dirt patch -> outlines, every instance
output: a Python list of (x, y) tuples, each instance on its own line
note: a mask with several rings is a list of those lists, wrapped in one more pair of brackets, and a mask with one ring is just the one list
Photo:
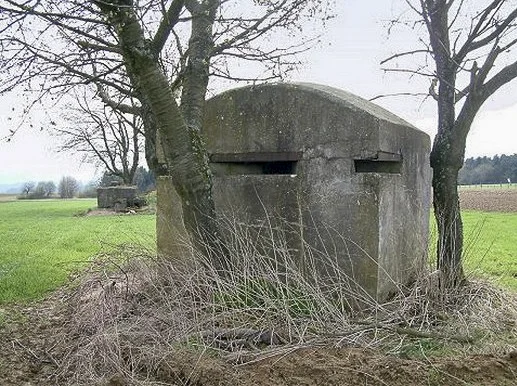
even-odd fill
[(109, 209), (101, 209), (95, 208), (97, 209), (90, 209), (83, 214), (86, 216), (105, 216), (121, 214), (113, 210)]
[(364, 385), (379, 386), (462, 385), (514, 385), (517, 374), (517, 356), (490, 357), (444, 358), (432, 358), (427, 361), (422, 361), (399, 358), (370, 350), (353, 348), (320, 348), (301, 349), (242, 366), (233, 366), (208, 356), (202, 357), (185, 354), (171, 358), (163, 364), (164, 369), (158, 371), (159, 380), (167, 384), (209, 385), (278, 386), (347, 386)]
[(488, 188), (484, 189), (460, 189), (459, 192), (461, 207), (462, 209), (483, 211), (490, 212), (517, 212), (517, 189), (493, 189)]
[(144, 207), (142, 208), (127, 208), (123, 210), (116, 210), (109, 208), (98, 208), (90, 209), (86, 211), (75, 214), (78, 216), (106, 216), (125, 215), (148, 214), (154, 214), (155, 210), (150, 207)]
[(66, 348), (63, 344), (67, 315), (61, 299), (55, 296), (37, 304), (24, 306), (12, 305), (0, 305), (0, 384), (8, 386), (31, 385), (50, 385), (59, 367), (59, 361), (66, 356)]
[[(180, 347), (162, 360), (152, 373), (141, 374), (143, 382), (133, 383), (122, 374), (106, 374), (104, 381), (95, 384), (115, 386), (138, 384), (143, 385), (250, 385), (294, 386), (299, 385), (445, 385), (514, 385), (517, 377), (517, 352), (495, 355), (477, 355), (461, 357), (437, 357), (420, 360), (399, 357), (368, 349), (324, 347), (279, 347), (269, 357), (247, 364), (231, 363), (222, 359), (214, 351), (190, 347)], [(75, 337), (67, 335), (67, 316), (66, 298), (61, 293), (37, 304), (26, 306), (3, 306), (0, 310), (0, 385), (67, 385), (69, 377), (61, 372), (61, 366), (73, 352), (68, 351)], [(83, 384), (92, 384), (86, 379)]]
[(256, 384), (267, 385), (389, 385), (463, 385), (467, 382), (478, 385), (507, 385), (514, 384), (517, 374), (517, 356), (506, 356), (502, 357), (432, 358), (425, 362), (386, 355), (375, 351), (347, 348), (349, 349), (308, 349), (299, 351), (280, 359), (274, 358), (259, 363), (253, 367), (247, 367), (255, 376)]

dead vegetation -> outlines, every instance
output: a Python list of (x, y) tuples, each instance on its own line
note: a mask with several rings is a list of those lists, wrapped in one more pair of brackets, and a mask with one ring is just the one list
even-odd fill
[[(367, 384), (371, 385), (512, 384), (517, 374), (517, 297), (485, 282), (472, 281), (455, 291), (443, 292), (438, 288), (436, 274), (425, 271), (412, 286), (403, 287), (387, 302), (380, 304), (364, 293), (355, 292), (346, 282), (343, 274), (328, 255), (326, 262), (335, 280), (321, 282), (310, 276), (316, 258), (320, 262), (326, 256), (310, 250), (309, 269), (301, 270), (281, 239), (272, 240), (266, 235), (260, 242), (275, 245), (276, 255), (274, 259), (262, 253), (257, 240), (244, 230), (236, 228), (225, 271), (214, 271), (212, 262), (200, 255), (181, 261), (159, 259), (139, 249), (120, 250), (120, 256), (100, 256), (89, 272), (72, 287), (61, 291), (36, 308), (14, 307), (10, 314), (20, 316), (4, 321), (0, 330), (3, 354), (0, 361), (1, 384), (118, 385), (346, 385)], [(345, 299), (360, 299), (362, 311)]]
[[(75, 305), (68, 335), (74, 337), (72, 352), (60, 367), (60, 379), (67, 379), (70, 384), (100, 384), (118, 376), (130, 383), (169, 384), (209, 384), (214, 371), (226, 376), (231, 384), (235, 367), (261, 362), (268, 358), (281, 358), (292, 353), (316, 348), (339, 349), (368, 349), (405, 357), (422, 359), (431, 354), (504, 354), (516, 351), (517, 321), (517, 297), (487, 283), (471, 282), (456, 291), (444, 293), (438, 288), (436, 274), (425, 273), (409, 288), (403, 288), (389, 301), (380, 305), (365, 293), (356, 292), (348, 285), (350, 281), (330, 257), (312, 252), (305, 271), (301, 269), (281, 239), (274, 240), (276, 253), (274, 259), (262, 253), (256, 241), (271, 244), (272, 239), (252, 239), (245, 229), (234, 228), (235, 234), (229, 253), (226, 272), (214, 271), (212, 262), (200, 255), (181, 262), (143, 256), (131, 259), (124, 267), (107, 265), (82, 282), (70, 303)], [(317, 259), (319, 264), (324, 260), (335, 279), (322, 282), (306, 273), (316, 271), (313, 265)], [(361, 310), (346, 299), (361, 299)], [(208, 359), (210, 371), (202, 367)], [(211, 374), (203, 381), (203, 374)]]

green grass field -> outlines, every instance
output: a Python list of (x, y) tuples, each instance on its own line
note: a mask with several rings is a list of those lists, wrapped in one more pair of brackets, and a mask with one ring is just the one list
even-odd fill
[(469, 211), (463, 213), (465, 244), (465, 263), (466, 269), (475, 275), (481, 276), (485, 275), (492, 278), (496, 278), (503, 285), (517, 290), (517, 213), (504, 213)]
[[(70, 274), (82, 268), (90, 262), (92, 257), (102, 252), (108, 252), (120, 245), (129, 243), (154, 249), (155, 241), (155, 215), (145, 215), (78, 216), (96, 205), (95, 200), (84, 199), (82, 200), (28, 200), (20, 201), (10, 200), (0, 201), (0, 303), (24, 301), (41, 297), (65, 283)], [(465, 211), (463, 215), (465, 228), (466, 257), (465, 262), (467, 272), (479, 276), (486, 276), (499, 279), (500, 283), (517, 290), (517, 213), (494, 213)]]
[(109, 251), (124, 243), (132, 243), (154, 248), (155, 241), (155, 216), (147, 215), (77, 216), (96, 205), (95, 199), (79, 199), (77, 200), (48, 200), (0, 201), (0, 303), (29, 300), (40, 297), (66, 282), (69, 275), (87, 264), (95, 254)]

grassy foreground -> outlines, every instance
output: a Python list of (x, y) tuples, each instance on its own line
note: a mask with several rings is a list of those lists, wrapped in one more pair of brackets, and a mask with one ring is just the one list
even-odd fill
[[(88, 199), (75, 200), (0, 201), (0, 303), (22, 301), (41, 297), (66, 282), (68, 276), (90, 262), (92, 257), (102, 252), (108, 252), (120, 245), (130, 243), (154, 249), (155, 241), (155, 215), (80, 216), (90, 208), (96, 207), (96, 200)], [(477, 276), (486, 276), (499, 279), (501, 284), (517, 290), (517, 213), (493, 213), (465, 211), (463, 215), (465, 228), (466, 255), (465, 262), (467, 271), (472, 272)]]
[(87, 264), (93, 256), (101, 252), (107, 252), (120, 244), (129, 243), (144, 245), (154, 249), (155, 231), (155, 216), (149, 215), (82, 216), (88, 209), (97, 206), (94, 199), (79, 199), (78, 200), (0, 201), (0, 303), (27, 300), (40, 297), (66, 282), (68, 276)]
[(487, 276), (491, 278), (495, 278), (504, 286), (517, 290), (517, 213), (505, 213), (470, 211), (464, 211), (462, 215), (464, 223), (465, 241), (465, 264), (467, 271), (471, 271), (475, 276)]

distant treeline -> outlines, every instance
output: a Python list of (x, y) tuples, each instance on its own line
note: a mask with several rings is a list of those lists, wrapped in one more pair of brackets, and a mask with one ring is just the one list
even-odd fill
[[(84, 185), (71, 176), (64, 176), (57, 185), (52, 181), (41, 181), (37, 183), (32, 181), (24, 183), (19, 194), (18, 199), (33, 199), (56, 198), (56, 197), (65, 198), (79, 197), (82, 198), (92, 198), (97, 197), (97, 188), (116, 185), (122, 185), (123, 181), (121, 177), (115, 176), (106, 171), (98, 180), (91, 181)], [(134, 174), (133, 182), (139, 193), (146, 193), (156, 188), (156, 180), (153, 172), (139, 165)]]
[[(138, 192), (142, 193), (146, 193), (156, 189), (156, 180), (155, 176), (153, 172), (141, 166), (136, 169), (133, 179), (133, 183), (137, 188)], [(114, 175), (107, 171), (105, 171), (100, 179), (97, 183), (97, 187), (102, 187), (111, 186), (114, 184), (118, 184), (123, 185), (123, 179), (120, 177)]]
[(459, 171), (458, 183), (462, 185), (487, 184), (495, 184), (508, 183), (508, 179), (513, 183), (517, 183), (517, 154), (505, 155), (491, 157), (486, 157), (468, 158), (465, 162), (463, 168)]

